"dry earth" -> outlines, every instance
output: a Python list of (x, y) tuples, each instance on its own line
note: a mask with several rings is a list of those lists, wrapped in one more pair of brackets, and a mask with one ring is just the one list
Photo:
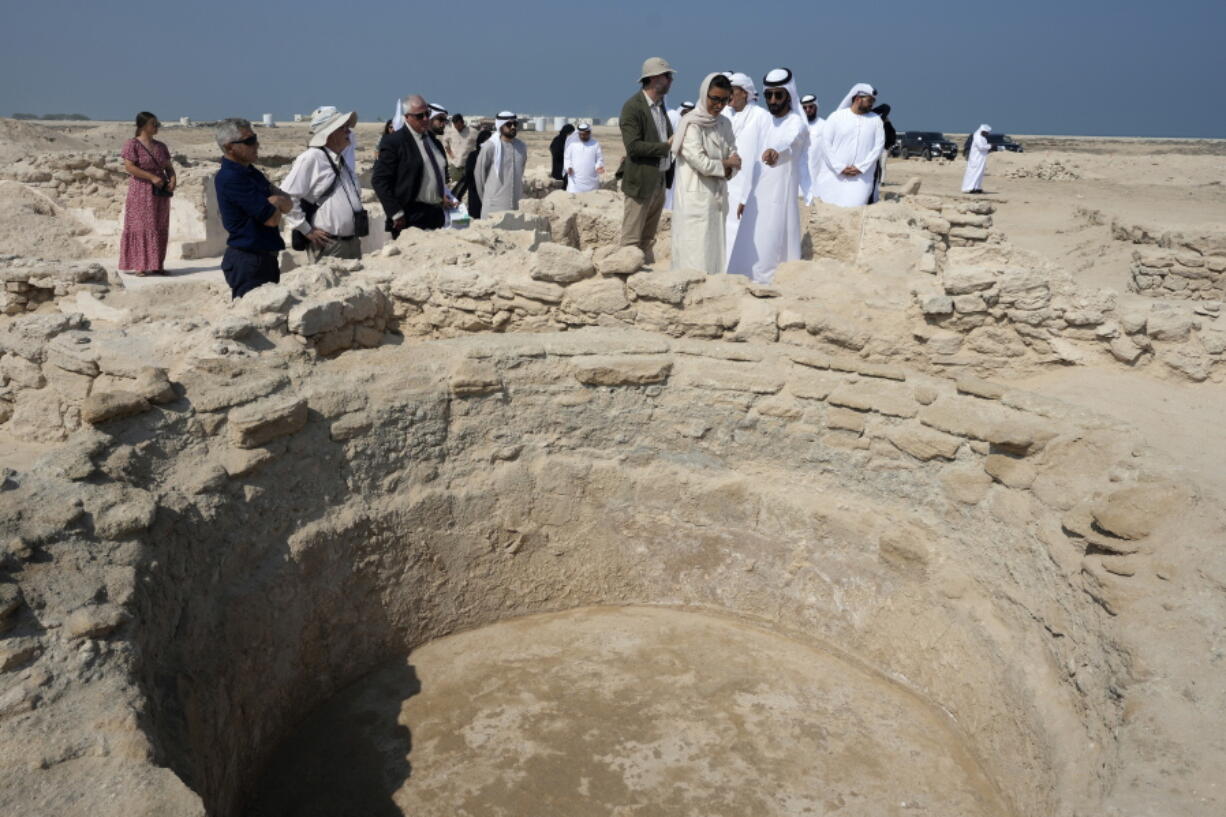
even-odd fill
[[(961, 163), (892, 161), (882, 204), (859, 211), (808, 208), (804, 260), (782, 266), (772, 287), (668, 268), (667, 224), (652, 269), (635, 250), (616, 250), (620, 195), (611, 189), (575, 197), (548, 189), (546, 135), (528, 134), (532, 196), (521, 210), (456, 231), (371, 237), (364, 261), (312, 267), (286, 254), (284, 280), (230, 304), (218, 270), (208, 181), (217, 159), (207, 129), (167, 128), (162, 134), (181, 166), (168, 279), (133, 279), (114, 270), (124, 179), (115, 159), (127, 125), (0, 122), (0, 469), (0, 813), (31, 815), (583, 814), (1096, 815), (1220, 815), (1226, 808), (1219, 772), (1226, 759), (1226, 435), (1226, 173), (1221, 142), (1022, 137), (1027, 153), (992, 155), (984, 197), (960, 196)], [(282, 174), (305, 135), (295, 125), (261, 132), (264, 168)], [(621, 154), (614, 130), (597, 128), (612, 168)], [(360, 163), (368, 168), (377, 127), (362, 125)]]

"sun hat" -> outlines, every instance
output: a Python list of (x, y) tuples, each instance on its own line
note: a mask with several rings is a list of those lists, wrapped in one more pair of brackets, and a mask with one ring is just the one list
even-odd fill
[(315, 110), (312, 114), (309, 131), (310, 137), (308, 144), (311, 147), (323, 147), (331, 134), (339, 128), (347, 125), (352, 128), (357, 122), (357, 112), (340, 113), (334, 106), (323, 106)]
[(651, 57), (644, 61), (641, 72), (640, 80), (667, 73), (672, 74), (675, 72), (671, 65), (663, 58), (657, 57)]

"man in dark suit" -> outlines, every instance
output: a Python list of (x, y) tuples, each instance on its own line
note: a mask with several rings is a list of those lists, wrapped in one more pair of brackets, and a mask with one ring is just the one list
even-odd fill
[(623, 106), (619, 123), (626, 154), (622, 180), (622, 189), (625, 195), (621, 246), (640, 246), (649, 264), (654, 260), (653, 245), (663, 207), (666, 187), (671, 186), (673, 173), (670, 143), (672, 128), (664, 107), (664, 98), (671, 86), (674, 71), (666, 60), (654, 56), (643, 63), (640, 80), (641, 90), (633, 95)]
[(445, 169), (447, 165), (443, 148), (428, 126), (429, 105), (421, 95), (412, 95), (404, 99), (405, 127), (383, 136), (380, 142), (378, 156), (372, 172), (371, 183), (387, 215), (385, 227), (394, 239), (406, 228), (436, 229), (445, 225), (445, 210), (458, 206), (446, 186)]

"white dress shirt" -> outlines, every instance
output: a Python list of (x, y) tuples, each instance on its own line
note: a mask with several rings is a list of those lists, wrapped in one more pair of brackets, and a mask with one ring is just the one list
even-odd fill
[[(293, 208), (284, 219), (291, 229), (307, 234), (315, 227), (337, 237), (349, 237), (354, 235), (354, 212), (362, 208), (360, 187), (352, 169), (340, 154), (335, 153), (326, 148), (311, 147), (298, 156), (280, 187), (293, 201)], [(301, 204), (303, 198), (319, 205), (312, 224), (306, 220)]]
[[(658, 134), (658, 141), (669, 142), (666, 113), (663, 104), (663, 100), (655, 102), (644, 90), (643, 94), (648, 104), (651, 115)], [(659, 170), (663, 173), (667, 173), (672, 164), (672, 156), (671, 152), (659, 161)]]

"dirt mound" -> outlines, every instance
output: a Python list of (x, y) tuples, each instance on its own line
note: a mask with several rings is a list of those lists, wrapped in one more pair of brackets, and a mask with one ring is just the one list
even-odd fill
[(89, 233), (88, 229), (67, 215), (47, 197), (15, 182), (0, 181), (0, 244), (6, 254), (49, 259), (81, 258), (87, 254), (86, 247), (76, 238)]
[(1082, 175), (1072, 167), (1067, 166), (1058, 160), (1044, 160), (1034, 167), (1021, 167), (1008, 170), (1004, 175), (1011, 178), (1034, 178), (1049, 181), (1079, 180)]
[(12, 162), (22, 157), (37, 153), (86, 150), (90, 147), (87, 142), (57, 129), (37, 124), (4, 118), (0, 118), (0, 162)]

